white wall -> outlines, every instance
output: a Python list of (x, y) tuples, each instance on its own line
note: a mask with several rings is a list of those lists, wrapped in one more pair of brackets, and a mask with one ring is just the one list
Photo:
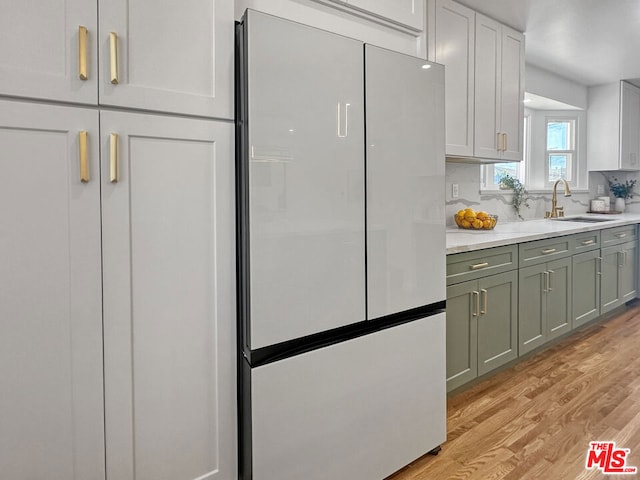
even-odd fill
[(525, 70), (525, 90), (530, 93), (549, 98), (584, 109), (588, 107), (587, 87), (586, 86), (564, 78), (556, 74), (526, 63)]

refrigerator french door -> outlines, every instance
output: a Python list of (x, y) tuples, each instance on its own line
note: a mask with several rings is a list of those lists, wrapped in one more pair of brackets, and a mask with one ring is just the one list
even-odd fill
[(445, 436), (445, 346), (444, 143), (443, 66), (367, 45), (357, 41), (248, 9), (238, 29), (238, 153), (237, 157), (239, 370), (240, 476), (245, 480), (381, 479), (444, 442)]

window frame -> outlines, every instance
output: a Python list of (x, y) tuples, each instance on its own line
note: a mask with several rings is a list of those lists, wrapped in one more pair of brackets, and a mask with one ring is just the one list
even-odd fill
[[(568, 155), (570, 158), (570, 164), (567, 169), (569, 177), (565, 180), (574, 184), (578, 184), (578, 140), (577, 136), (579, 117), (566, 115), (545, 115), (544, 130), (545, 135), (544, 180), (543, 185), (548, 188), (552, 188), (556, 180), (549, 180), (550, 166), (550, 157), (554, 155)], [(549, 133), (549, 123), (570, 123), (569, 141), (572, 148), (561, 150), (550, 150), (548, 147)]]

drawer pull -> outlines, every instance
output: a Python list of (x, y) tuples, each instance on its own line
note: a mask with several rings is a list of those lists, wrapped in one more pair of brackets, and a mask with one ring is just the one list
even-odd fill
[(625, 233), (619, 233), (615, 235), (618, 238), (622, 238), (626, 237), (627, 234)]
[(555, 252), (558, 250), (555, 248), (552, 248), (543, 250), (542, 251), (541, 253), (547, 255), (545, 254), (550, 254)]
[(474, 264), (476, 265), (471, 265), (470, 268), (471, 270), (475, 270), (487, 267), (490, 264), (487, 262), (483, 262), (485, 263)]
[(595, 240), (591, 239), (592, 240), (586, 240), (581, 242), (583, 246), (584, 245), (590, 245), (595, 243)]

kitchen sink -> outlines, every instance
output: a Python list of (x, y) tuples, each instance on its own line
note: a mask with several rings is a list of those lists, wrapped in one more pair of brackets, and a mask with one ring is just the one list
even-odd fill
[(578, 216), (580, 217), (561, 217), (552, 219), (552, 220), (563, 221), (573, 222), (588, 223), (595, 223), (606, 222), (614, 219), (594, 217)]

